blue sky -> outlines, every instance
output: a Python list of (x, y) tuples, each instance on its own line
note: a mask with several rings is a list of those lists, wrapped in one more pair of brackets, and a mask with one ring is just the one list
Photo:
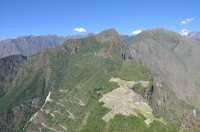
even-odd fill
[[(47, 34), (70, 35), (78, 34), (82, 32), (86, 31), (86, 33), (91, 32), (98, 32), (105, 29), (113, 27), (123, 34), (131, 34), (134, 30), (161, 27), (176, 31), (181, 31), (179, 30), (186, 29), (192, 31), (200, 31), (200, 0), (0, 0), (0, 39), (2, 38), (15, 37), (25, 35), (42, 35)], [(73, 30), (76, 28), (76, 31)]]

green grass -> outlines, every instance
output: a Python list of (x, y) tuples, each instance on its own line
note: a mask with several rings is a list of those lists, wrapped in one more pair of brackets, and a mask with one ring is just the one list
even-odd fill
[(149, 80), (150, 76), (150, 74), (148, 70), (142, 65), (131, 61), (127, 61), (123, 62), (123, 63), (119, 71), (116, 76), (117, 76), (124, 80), (131, 80), (129, 81), (133, 80), (135, 81), (144, 80)]

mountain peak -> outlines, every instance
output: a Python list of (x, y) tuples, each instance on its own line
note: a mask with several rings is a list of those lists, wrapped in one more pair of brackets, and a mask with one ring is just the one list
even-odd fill
[(187, 42), (189, 43), (187, 39), (186, 38), (181, 36), (180, 34), (169, 30), (158, 28), (154, 29), (152, 29), (146, 30), (141, 33), (133, 38), (133, 42), (135, 43), (135, 42), (140, 43), (142, 43), (140, 42), (145, 43), (146, 46), (150, 46), (150, 44), (159, 44), (160, 46), (164, 46), (169, 49), (173, 49), (179, 45), (183, 45), (182, 44)]
[(143, 33), (146, 33), (157, 34), (155, 35), (160, 34), (164, 34), (173, 33), (171, 32), (175, 33), (175, 32), (167, 30), (168, 29), (160, 28), (155, 28), (151, 29), (148, 29), (143, 31)]
[(161, 41), (166, 40), (168, 42), (180, 40), (182, 38), (181, 35), (175, 32), (161, 28), (154, 28), (156, 29), (151, 29), (145, 30), (137, 36), (137, 38), (144, 39), (148, 39), (150, 38), (156, 40), (163, 40)]
[(111, 29), (105, 30), (100, 33), (96, 36), (96, 39), (102, 43), (108, 43), (112, 42), (113, 44), (113, 42), (116, 43), (120, 42), (121, 41), (119, 33), (114, 29), (113, 28)]
[(100, 33), (100, 35), (105, 35), (103, 34), (108, 35), (119, 35), (119, 34), (115, 28), (112, 28), (105, 30)]

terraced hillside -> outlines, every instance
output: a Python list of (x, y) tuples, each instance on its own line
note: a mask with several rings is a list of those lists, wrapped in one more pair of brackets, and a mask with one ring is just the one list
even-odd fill
[[(153, 33), (158, 30), (152, 31), (148, 31), (143, 34), (131, 39), (124, 41), (115, 30), (111, 29), (99, 34), (80, 39), (70, 39), (65, 41), (64, 45), (54, 48), (28, 58), (23, 69), (19, 71), (16, 77), (7, 88), (8, 92), (0, 98), (0, 127), (2, 131), (53, 132), (109, 132), (160, 132), (195, 131), (199, 131), (197, 122), (198, 116), (198, 107), (195, 107), (179, 97), (178, 96), (177, 89), (173, 90), (170, 84), (170, 79), (163, 75), (164, 69), (160, 65), (161, 60), (158, 58), (162, 57), (160, 52), (155, 48), (156, 52), (160, 53), (157, 60), (152, 59), (154, 54), (147, 54), (150, 49), (148, 46), (157, 46), (161, 49), (159, 45), (161, 41), (157, 41), (158, 38), (164, 40), (165, 47), (166, 51), (161, 53), (167, 53), (169, 45), (174, 43), (160, 37), (156, 38)], [(171, 33), (164, 31), (165, 38), (172, 37)], [(163, 31), (157, 34), (163, 35)], [(153, 65), (155, 62), (159, 66)], [(147, 57), (145, 60), (143, 57)]]
[[(131, 116), (126, 118), (126, 117), (120, 114), (107, 123), (103, 120), (103, 116), (111, 110), (103, 106), (99, 101), (102, 95), (118, 87), (116, 84), (108, 81), (114, 76), (117, 76), (125, 79), (138, 80), (148, 80), (150, 75), (147, 71), (139, 65), (129, 62), (123, 62), (120, 51), (123, 46), (120, 41), (116, 33), (112, 31), (107, 31), (94, 38), (88, 38), (81, 40), (69, 42), (73, 44), (73, 47), (70, 58), (67, 59), (60, 56), (61, 61), (53, 58), (49, 59), (57, 62), (52, 62), (52, 64), (60, 65), (59, 69), (53, 69), (57, 74), (61, 71), (63, 71), (55, 77), (60, 77), (57, 84), (52, 87), (54, 88), (50, 92), (45, 104), (33, 117), (27, 125), (27, 131), (72, 131), (78, 131), (115, 131), (120, 127), (119, 131), (123, 131), (125, 130), (130, 131), (135, 128), (136, 131), (145, 131), (157, 129), (164, 129), (169, 131), (173, 129), (159, 121), (155, 121), (151, 126), (146, 125), (142, 116), (137, 117)], [(66, 43), (67, 49), (71, 48), (67, 41)], [(130, 124), (135, 122), (139, 124), (135, 126)], [(55, 68), (59, 66), (51, 66)], [(101, 38), (100, 41), (97, 39)], [(124, 70), (122, 75), (122, 70)]]

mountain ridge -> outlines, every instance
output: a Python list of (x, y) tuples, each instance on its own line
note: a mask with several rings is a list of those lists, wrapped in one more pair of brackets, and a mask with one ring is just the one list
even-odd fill
[(60, 45), (64, 42), (64, 38), (56, 36), (57, 35), (49, 35), (45, 36), (31, 36), (19, 37), (15, 39), (11, 39), (1, 40), (0, 43), (0, 58), (6, 57), (12, 55), (20, 55), (29, 56), (40, 52), (43, 51), (48, 48), (52, 48), (58, 45)]
[[(6, 116), (0, 116), (0, 126), (4, 126), (6, 130), (21, 130), (23, 127), (25, 131), (47, 131), (54, 130), (59, 131), (86, 132), (100, 130), (104, 131), (125, 130), (135, 130), (139, 132), (153, 131), (157, 131), (161, 130), (167, 132), (189, 129), (199, 130), (197, 126), (199, 117), (198, 96), (199, 92), (195, 84), (198, 79), (198, 69), (197, 56), (200, 52), (198, 52), (200, 48), (197, 42), (183, 37), (178, 34), (162, 29), (156, 29), (145, 31), (131, 38), (125, 40), (116, 31), (112, 30), (106, 30), (99, 34), (77, 39), (69, 39), (65, 40), (64, 44), (29, 57), (26, 62), (25, 67), (19, 71), (8, 90), (10, 90), (4, 96), (0, 98), (0, 105), (4, 110), (1, 109), (1, 115), (11, 115), (9, 122)], [(144, 117), (136, 116), (131, 116), (125, 117), (122, 115), (117, 115), (107, 123), (102, 120), (103, 116), (109, 111), (98, 101), (103, 95), (110, 92), (119, 86), (108, 81), (113, 77), (117, 77), (125, 81), (149, 81), (147, 88), (140, 85), (135, 85), (129, 88), (138, 94), (151, 107), (156, 118), (161, 119), (153, 121), (148, 127), (144, 122)], [(192, 124), (187, 123), (188, 120), (196, 123)], [(141, 112), (145, 112), (142, 107)], [(135, 98), (136, 102), (139, 99)], [(196, 115), (192, 113), (195, 111)]]

